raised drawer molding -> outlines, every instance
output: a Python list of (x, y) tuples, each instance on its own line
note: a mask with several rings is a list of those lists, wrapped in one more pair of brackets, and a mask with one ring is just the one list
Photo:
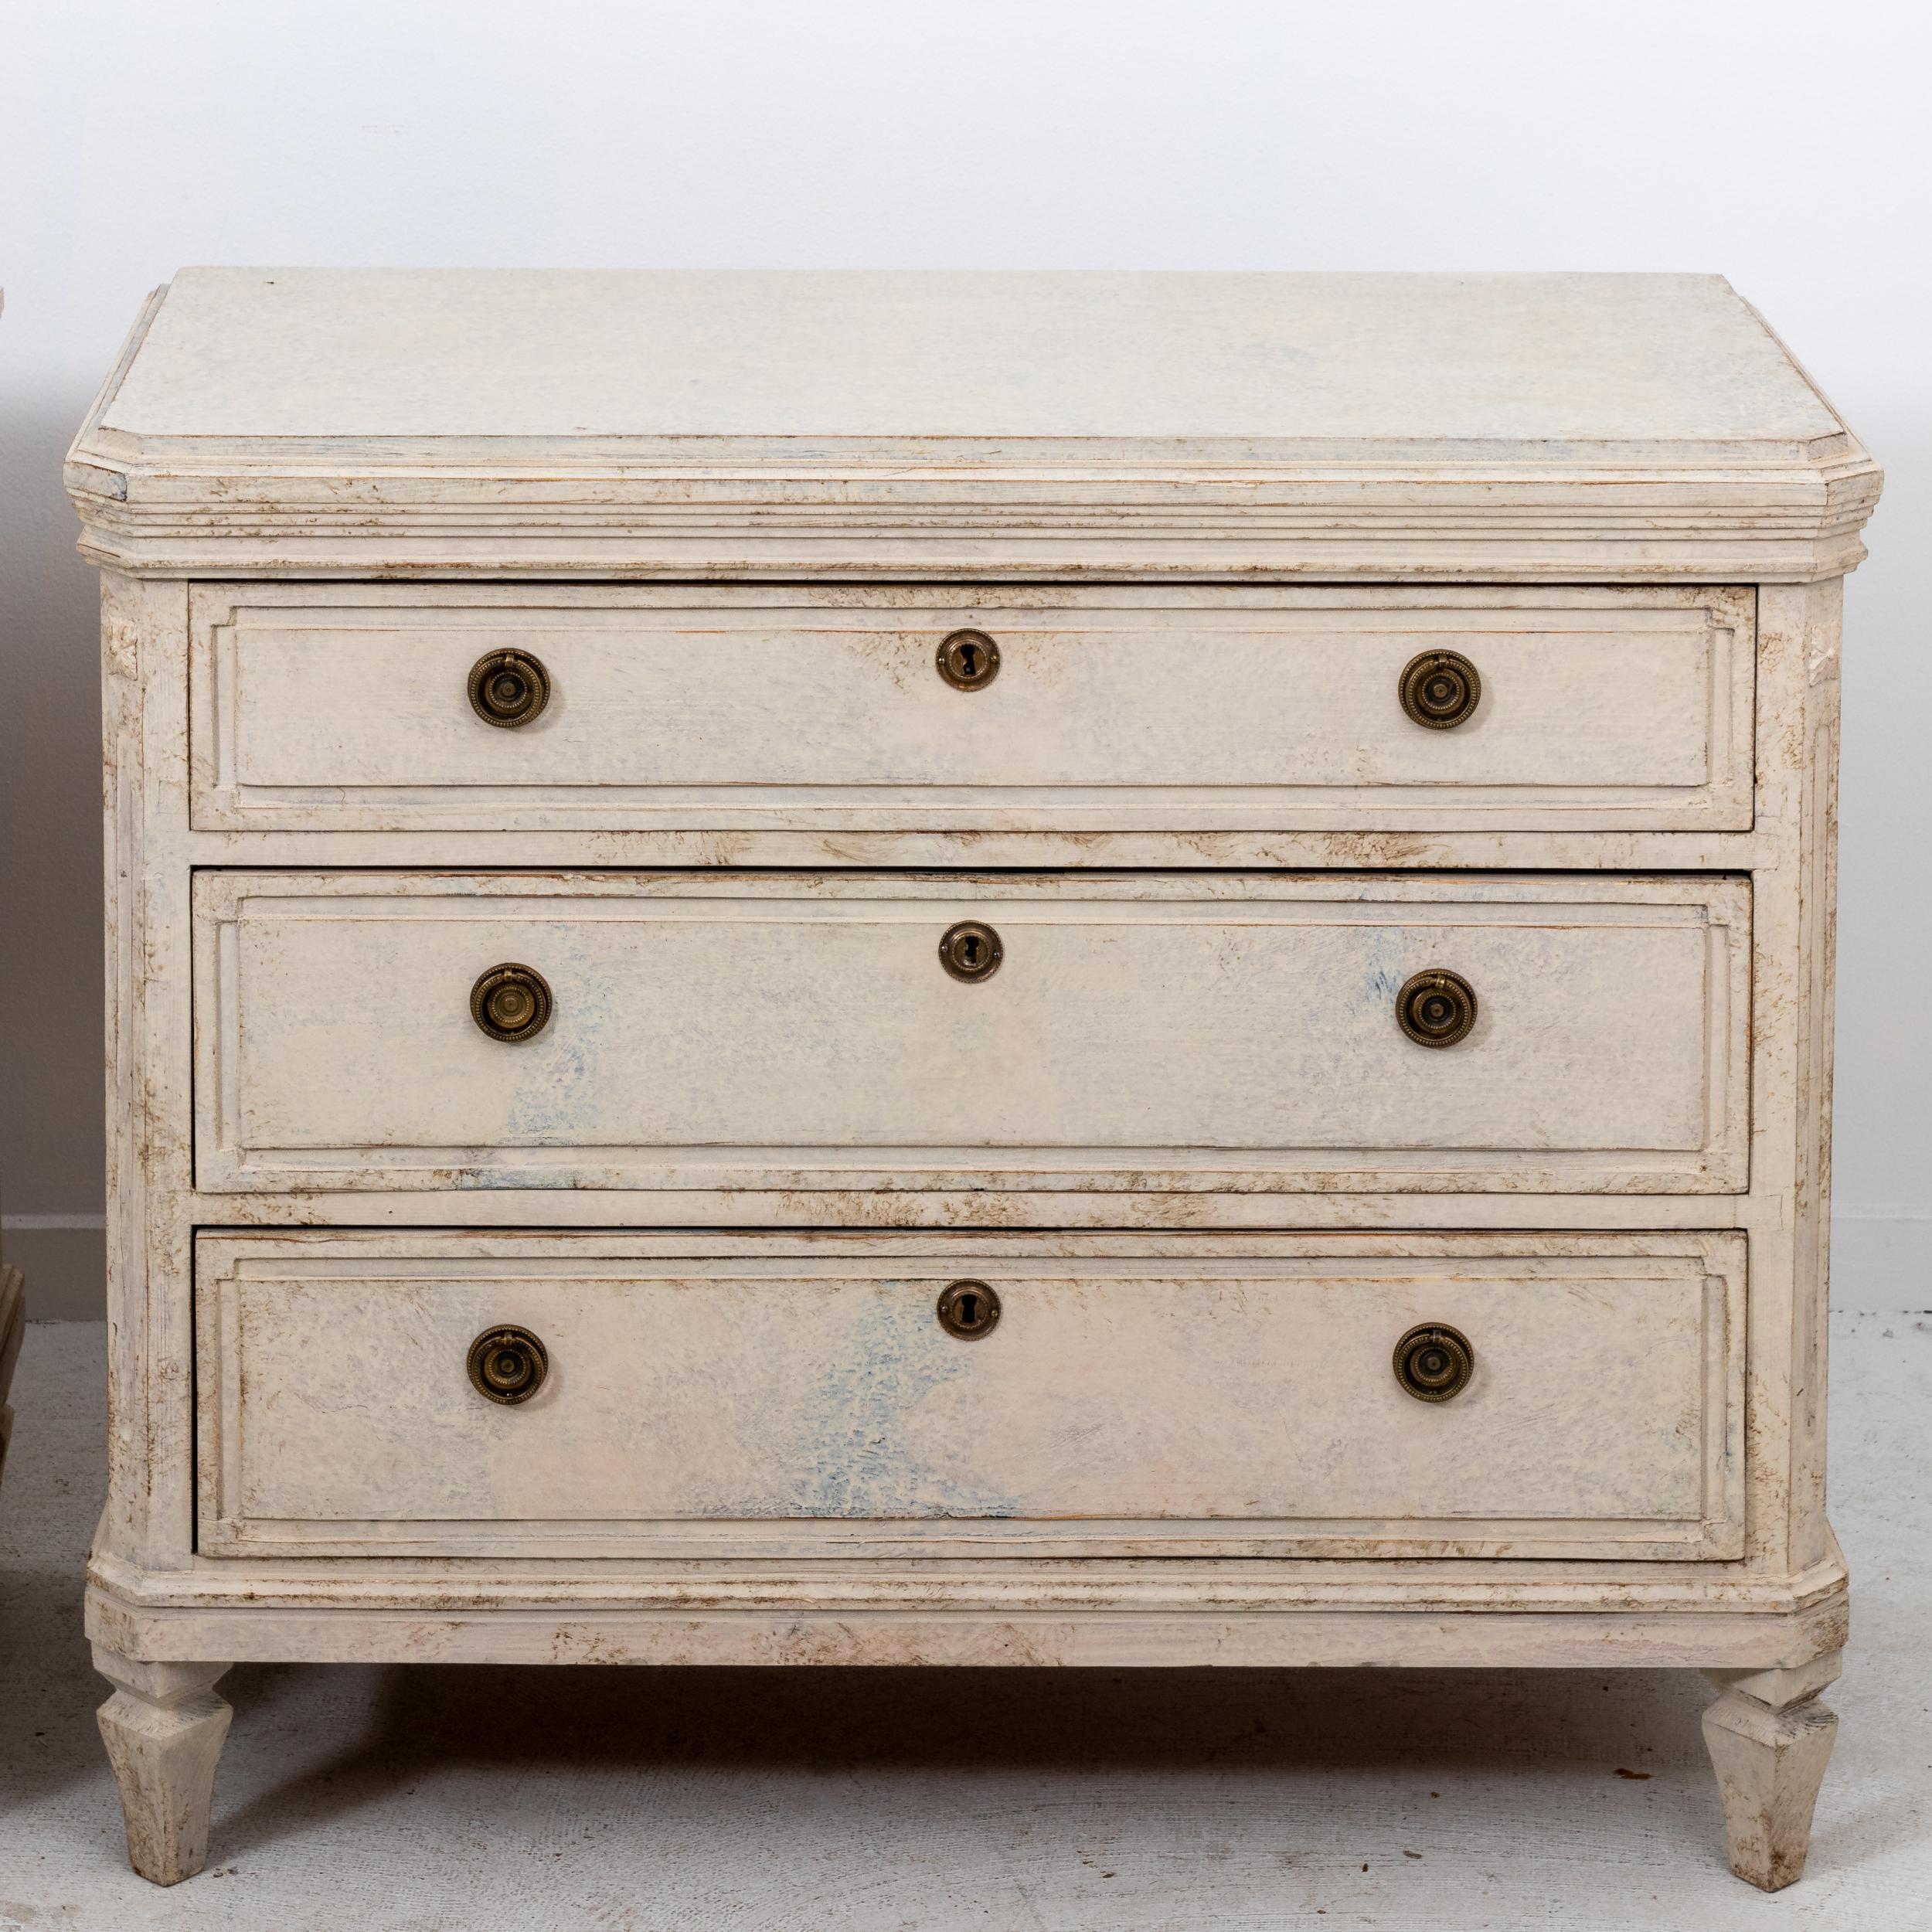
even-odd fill
[(104, 583), (112, 1454), (86, 1604), (134, 1867), (172, 1884), (204, 1863), (231, 1662), (1701, 1667), (1720, 1687), (1706, 1723), (1736, 1870), (1768, 1890), (1802, 1872), (1847, 1621), (1846, 1573), (1822, 1507), (1835, 804), (1841, 587), (1879, 486), (1876, 465), (1759, 317), (1716, 277), (669, 274), (189, 270), (151, 298), (70, 452), (67, 481)]
[[(943, 591), (276, 586), (198, 588), (193, 597), (193, 822), (216, 828), (1233, 831), (1748, 829), (1752, 817), (1752, 590), (1039, 590), (961, 598)], [(532, 654), (552, 680), (548, 703), (522, 728), (492, 729), (466, 696), (472, 665), (505, 649)], [(1450, 730), (1418, 726), (1400, 703), (1402, 673), (1418, 655), (1449, 650), (1477, 665), (1481, 696), (1467, 722)], [(991, 682), (962, 692), (936, 669), (936, 645), (962, 629), (989, 634), (1000, 655)]]
[[(202, 1187), (1090, 1188), (1434, 1189), (1658, 1192), (1736, 1190), (1747, 1172), (1748, 887), (1740, 880), (1063, 875), (1049, 878), (340, 873), (205, 872), (197, 879), (199, 1180)], [(551, 992), (551, 1018), (532, 1038), (507, 1043), (481, 1030), (470, 1008), (475, 981), (502, 962), (533, 967)], [(1478, 994), (1475, 1028), (1446, 1052), (1410, 1038), (1396, 1015), (1402, 987), (1432, 968), (1455, 971)], [(983, 983), (961, 983), (942, 968), (939, 941), (966, 922), (997, 934), (1002, 962)]]
[[(806, 1557), (843, 1550), (876, 1556), (1731, 1557), (1742, 1552), (1743, 1242), (1739, 1235), (1203, 1237), (1164, 1253), (1147, 1238), (632, 1237), (257, 1234), (203, 1237), (197, 1263), (202, 1549), (213, 1553)], [(1446, 1321), (1471, 1341), (1481, 1374), (1453, 1403), (1411, 1400), (1389, 1371), (1392, 1349), (1412, 1327)], [(463, 1370), (473, 1336), (503, 1323), (526, 1325), (546, 1345), (547, 1379), (527, 1404), (479, 1402)], [(963, 1348), (934, 1320), (934, 1298), (957, 1277), (986, 1278), (1003, 1310), (984, 1346)]]

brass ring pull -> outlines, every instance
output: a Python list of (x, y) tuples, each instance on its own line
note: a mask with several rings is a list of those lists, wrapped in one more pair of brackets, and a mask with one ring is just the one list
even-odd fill
[(1451, 1047), (1464, 1039), (1474, 1027), (1478, 1015), (1478, 1001), (1473, 988), (1467, 981), (1454, 972), (1433, 969), (1414, 975), (1401, 988), (1396, 1001), (1396, 1016), (1403, 1033), (1418, 1045), (1437, 1049)]
[(964, 1280), (952, 1282), (939, 1295), (936, 1310), (940, 1325), (948, 1334), (963, 1340), (977, 1340), (990, 1333), (1001, 1317), (1001, 1300), (996, 1291), (982, 1281)]
[(469, 700), (478, 715), (490, 725), (510, 729), (530, 723), (545, 709), (551, 693), (550, 679), (545, 665), (532, 654), (512, 648), (485, 652), (470, 670), (468, 682)]
[(991, 978), (1003, 960), (1003, 945), (996, 930), (984, 923), (968, 920), (958, 923), (947, 929), (940, 941), (939, 956), (946, 971), (956, 978), (971, 984)]
[(468, 1351), (466, 1364), (469, 1378), (478, 1391), (491, 1401), (511, 1406), (527, 1401), (539, 1391), (547, 1376), (549, 1364), (546, 1346), (532, 1332), (517, 1326), (503, 1326), (488, 1329), (476, 1337)]
[(1399, 696), (1404, 712), (1415, 723), (1432, 730), (1447, 730), (1463, 723), (1475, 712), (1481, 697), (1481, 680), (1473, 663), (1461, 654), (1448, 651), (1431, 651), (1414, 656), (1404, 668), (1399, 682)]
[(1418, 1400), (1434, 1403), (1449, 1400), (1467, 1386), (1473, 1374), (1474, 1352), (1466, 1338), (1457, 1329), (1438, 1324), (1424, 1324), (1409, 1329), (1396, 1344), (1393, 1358), (1394, 1373), (1403, 1390)]
[(937, 656), (937, 669), (946, 682), (959, 690), (971, 692), (983, 689), (994, 680), (1000, 667), (1000, 653), (997, 644), (988, 634), (976, 629), (960, 629), (950, 633), (939, 645)]
[(521, 1043), (539, 1033), (549, 1021), (553, 1009), (553, 995), (546, 980), (533, 969), (519, 964), (504, 963), (488, 970), (474, 983), (470, 998), (470, 1012), (477, 1026), (490, 1038), (509, 1043)]

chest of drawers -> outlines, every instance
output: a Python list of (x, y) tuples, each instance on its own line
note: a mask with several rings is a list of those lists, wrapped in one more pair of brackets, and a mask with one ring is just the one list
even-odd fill
[(199, 1869), (227, 1707), (211, 1687), (235, 1659), (778, 1663), (1686, 1665), (1719, 1682), (1706, 1727), (1740, 1874), (1769, 1888), (1798, 1876), (1835, 1721), (1818, 1702), (1845, 1640), (1845, 1573), (1823, 1515), (1824, 1360), (1838, 591), (1878, 488), (1875, 465), (1756, 316), (1719, 280), (1680, 277), (670, 275), (195, 270), (156, 295), (73, 450), (68, 479), (104, 585), (113, 1463), (87, 1603), (134, 1865), (163, 1883)]

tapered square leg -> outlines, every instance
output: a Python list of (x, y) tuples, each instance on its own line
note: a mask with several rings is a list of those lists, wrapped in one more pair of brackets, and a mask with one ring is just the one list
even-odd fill
[(97, 1714), (123, 1808), (130, 1862), (137, 1873), (160, 1885), (174, 1885), (200, 1871), (206, 1861), (215, 1769), (232, 1716), (231, 1708), (211, 1687), (230, 1666), (217, 1663), (151, 1662), (126, 1658), (96, 1646), (94, 1665), (116, 1688)]
[(1817, 1698), (1817, 1692), (1838, 1675), (1839, 1657), (1835, 1653), (1800, 1668), (1750, 1673), (1712, 1673), (1725, 1692), (1702, 1717), (1704, 1736), (1717, 1776), (1726, 1819), (1732, 1866), (1736, 1875), (1767, 1892), (1781, 1889), (1800, 1879), (1804, 1869), (1815, 1802), (1833, 1746), (1838, 1719)]

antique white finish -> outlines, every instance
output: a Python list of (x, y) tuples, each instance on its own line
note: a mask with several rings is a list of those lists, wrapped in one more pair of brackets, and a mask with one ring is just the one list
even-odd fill
[(1840, 1675), (1840, 1655), (1834, 1651), (1801, 1668), (1753, 1673), (1713, 1673), (1725, 1694), (1703, 1714), (1702, 1730), (1718, 1777), (1734, 1864), (1739, 1874), (1765, 1890), (1777, 1890), (1802, 1877), (1816, 1799), (1835, 1741), (1838, 1718), (1817, 1701), (1817, 1693)]
[(116, 1689), (97, 1715), (120, 1793), (131, 1863), (140, 1874), (162, 1885), (175, 1884), (199, 1871), (206, 1862), (215, 1772), (233, 1709), (211, 1689), (227, 1665), (140, 1661), (96, 1647), (96, 1665)]
[[(1709, 1732), (1740, 1873), (1770, 1888), (1798, 1876), (1832, 1722), (1815, 1701), (1846, 1639), (1845, 1572), (1822, 1511), (1838, 590), (1879, 484), (1872, 462), (1748, 307), (1706, 277), (585, 275), (223, 270), (189, 272), (153, 301), (73, 450), (69, 479), (103, 578), (110, 958), (112, 1472), (87, 1600), (137, 1867), (171, 1882), (202, 1859), (227, 1659), (719, 1663), (1678, 1665), (1719, 1678)], [(1452, 730), (1413, 723), (1396, 688), (1410, 658), (1449, 649), (1478, 667), (1482, 702)], [(1423, 969), (1463, 974), (1479, 998), (1474, 1030), (1437, 1051), (1396, 1026), (1397, 990)], [(530, 723), (498, 730), (471, 708), (470, 665), (503, 648), (542, 661), (551, 700)], [(528, 1403), (491, 1401), (467, 1372), (471, 1341), (508, 1323), (540, 1338), (549, 1370)], [(532, 1039), (486, 1038), (470, 989), (505, 961), (540, 971), (555, 1008)], [(1397, 1340), (1433, 1323), (1471, 1345), (1468, 1386), (1425, 1403), (1396, 1381)], [(968, 1341), (938, 1325), (938, 1291), (962, 1279), (998, 1289), (999, 1325)], [(968, 985), (941, 967), (939, 937), (961, 920), (1000, 934), (998, 972)], [(963, 627), (997, 639), (998, 677), (961, 691), (938, 674), (940, 640)]]
[[(1747, 830), (1751, 824), (1752, 597), (1734, 590), (1204, 590), (958, 591), (275, 585), (197, 587), (193, 595), (194, 823), (209, 828), (893, 830)], [(523, 729), (481, 729), (465, 699), (465, 677), (480, 653), (506, 647), (536, 651), (554, 680), (546, 710)], [(1418, 730), (1402, 713), (1396, 681), (1414, 653), (1457, 649), (1479, 665), (1485, 701), (1462, 730)], [(985, 691), (961, 694), (934, 675), (934, 638), (969, 625), (998, 634), (1002, 668)]]
[[(1728, 1556), (1742, 1553), (1743, 1253), (1740, 1236), (1200, 1237), (1160, 1257), (1145, 1237), (625, 1237), (262, 1234), (202, 1237), (196, 1262), (201, 1543), (203, 1551), (478, 1556)], [(527, 1325), (546, 1345), (550, 1372), (536, 1396), (511, 1411), (487, 1403), (454, 1369), (478, 1332), (503, 1321)], [(1406, 1396), (1391, 1374), (1391, 1349), (1412, 1325), (1445, 1320), (1474, 1343), (1481, 1372), (1462, 1400), (1434, 1406)], [(961, 1276), (993, 1283), (1004, 1313), (980, 1346), (961, 1347), (934, 1319), (936, 1295)]]
[(1396, 579), (1421, 574), (1497, 581), (1813, 582), (1852, 567), (1879, 481), (1873, 461), (1721, 277), (1696, 276), (475, 273), (279, 269), (189, 270), (151, 302), (70, 457), (87, 553), (104, 566), (206, 576), (434, 572), (655, 576)]
[[(1746, 1174), (1749, 903), (1741, 882), (1571, 879), (1066, 876), (369, 874), (203, 872), (193, 893), (197, 965), (197, 1179), (204, 1192), (295, 1186), (1012, 1187), (1468, 1189), (1717, 1192), (1740, 1186)], [(1399, 988), (1430, 968), (1456, 970), (1478, 993), (1477, 1028), (1454, 1053), (1419, 1048), (1393, 1019)], [(505, 1045), (478, 1031), (468, 1004), (478, 976), (502, 961), (533, 965), (554, 992), (554, 1017), (536, 1038)], [(984, 984), (962, 985), (942, 971), (937, 942), (962, 920), (990, 923), (1004, 941), (1004, 963)]]

